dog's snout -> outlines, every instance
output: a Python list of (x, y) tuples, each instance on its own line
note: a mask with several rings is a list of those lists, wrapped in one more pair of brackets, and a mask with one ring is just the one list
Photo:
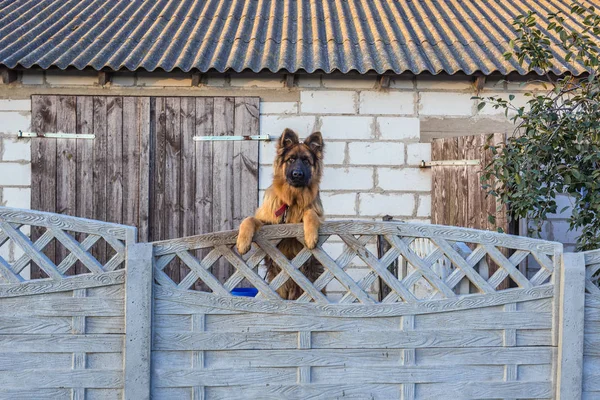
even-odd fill
[(298, 169), (297, 169), (292, 171), (292, 177), (295, 179), (300, 179), (304, 177), (304, 172)]

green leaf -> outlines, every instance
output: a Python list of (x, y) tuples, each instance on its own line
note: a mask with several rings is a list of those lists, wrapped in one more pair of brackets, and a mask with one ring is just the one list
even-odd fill
[(511, 95), (513, 94), (509, 95), (509, 101), (510, 101), (514, 100), (515, 96), (516, 95)]
[(480, 102), (477, 107), (478, 111), (480, 111), (485, 107), (486, 103), (484, 102)]

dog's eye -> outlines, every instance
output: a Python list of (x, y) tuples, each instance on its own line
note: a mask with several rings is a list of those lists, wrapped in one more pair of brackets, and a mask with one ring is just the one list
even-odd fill
[(288, 158), (288, 163), (292, 163), (296, 161), (295, 160), (294, 158), (290, 158), (289, 160)]
[(302, 160), (304, 164), (309, 165), (310, 163), (308, 159), (304, 159)]

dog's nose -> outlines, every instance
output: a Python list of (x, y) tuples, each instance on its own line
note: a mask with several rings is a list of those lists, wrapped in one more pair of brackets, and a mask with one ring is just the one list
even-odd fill
[(295, 170), (293, 171), (292, 172), (292, 177), (295, 179), (299, 179), (303, 178), (304, 175), (302, 171), (300, 170)]

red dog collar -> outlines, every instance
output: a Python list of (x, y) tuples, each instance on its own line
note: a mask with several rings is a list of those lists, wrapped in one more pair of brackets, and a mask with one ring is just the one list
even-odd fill
[(275, 211), (275, 215), (276, 217), (280, 217), (282, 215), (287, 211), (288, 207), (288, 205), (284, 203), (280, 208)]

